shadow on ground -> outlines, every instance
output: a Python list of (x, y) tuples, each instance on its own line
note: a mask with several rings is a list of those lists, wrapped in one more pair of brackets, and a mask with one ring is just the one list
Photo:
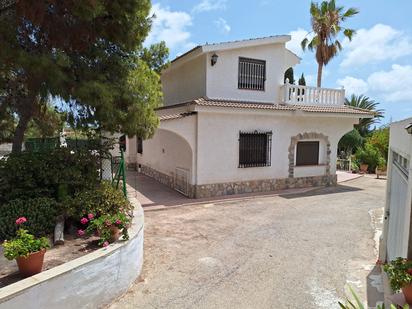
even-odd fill
[(279, 195), (280, 197), (288, 199), (293, 199), (305, 197), (322, 195), (333, 194), (351, 192), (358, 191), (362, 191), (363, 189), (355, 187), (344, 185), (337, 185), (337, 186), (321, 188), (313, 188), (311, 191), (307, 192), (294, 193), (282, 194)]
[(320, 195), (342, 193), (362, 190), (362, 189), (345, 185), (341, 185), (330, 187), (316, 187), (295, 189), (291, 189), (267, 192), (250, 193), (209, 198), (199, 199), (191, 199), (145, 175), (132, 171), (128, 171), (127, 176), (127, 183), (135, 189), (137, 198), (145, 209), (154, 209), (196, 204), (203, 203), (216, 203), (234, 200), (248, 199), (256, 197), (263, 197), (278, 196), (289, 199)]

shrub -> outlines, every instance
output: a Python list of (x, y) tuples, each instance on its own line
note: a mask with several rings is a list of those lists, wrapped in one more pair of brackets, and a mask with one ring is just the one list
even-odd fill
[(78, 192), (70, 202), (67, 214), (77, 220), (90, 213), (94, 214), (97, 217), (108, 214), (114, 215), (120, 213), (126, 213), (132, 209), (132, 206), (124, 196), (122, 191), (113, 187), (110, 182), (104, 181), (95, 188)]
[(25, 217), (29, 221), (25, 224), (25, 228), (32, 234), (36, 236), (43, 236), (52, 232), (54, 228), (59, 207), (58, 203), (54, 199), (48, 198), (25, 199), (27, 200), (19, 199), (13, 200), (5, 204), (0, 206), (0, 240), (9, 239), (15, 236), (18, 227), (15, 222), (18, 217)]
[(78, 191), (95, 186), (99, 182), (98, 170), (99, 166), (97, 157), (87, 151), (80, 151), (73, 152), (66, 148), (62, 148), (47, 152), (23, 152), (20, 154), (12, 154), (5, 159), (0, 160), (0, 204), (18, 198), (51, 197), (58, 199), (63, 199), (63, 195), (71, 195)]
[(368, 164), (368, 169), (370, 172), (374, 172), (376, 167), (380, 165), (385, 161), (384, 160), (381, 154), (377, 148), (376, 148), (371, 144), (367, 142), (364, 146), (363, 148), (359, 148), (355, 154), (356, 159), (359, 163), (360, 164)]

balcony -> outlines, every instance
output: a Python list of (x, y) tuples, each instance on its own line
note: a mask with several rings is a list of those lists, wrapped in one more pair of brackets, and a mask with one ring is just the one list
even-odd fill
[(281, 86), (281, 99), (282, 103), (286, 104), (299, 105), (315, 105), (336, 106), (340, 106), (344, 105), (345, 93), (345, 89), (334, 89), (313, 87), (296, 85), (287, 83)]

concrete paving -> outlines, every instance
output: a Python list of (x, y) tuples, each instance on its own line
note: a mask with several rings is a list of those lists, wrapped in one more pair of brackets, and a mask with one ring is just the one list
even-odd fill
[(375, 233), (379, 232), (385, 191), (385, 181), (365, 176), (334, 187), (319, 189), (308, 192), (291, 192), (275, 196), (261, 196), (243, 200), (212, 202), (184, 207), (165, 208), (161, 211), (145, 211), (145, 258), (142, 278), (123, 297), (112, 304), (112, 308), (310, 308), (338, 308), (337, 301), (345, 298), (345, 286), (350, 283), (364, 300), (372, 291), (368, 291), (372, 279), (366, 279), (370, 275), (377, 275), (373, 278), (375, 286), (379, 286), (379, 274), (374, 273), (377, 250)]

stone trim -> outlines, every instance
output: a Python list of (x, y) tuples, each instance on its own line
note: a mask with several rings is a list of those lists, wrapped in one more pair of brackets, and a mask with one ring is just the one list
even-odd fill
[[(172, 175), (168, 175), (163, 173), (144, 165), (141, 165), (141, 173), (152, 178), (174, 190), (175, 190), (175, 176), (173, 172)], [(188, 197), (191, 198), (195, 198), (195, 186), (191, 184), (189, 184), (188, 193)]]
[(171, 188), (174, 188), (174, 177), (160, 172), (147, 166), (143, 165), (141, 167), (141, 173), (148, 176), (165, 185)]
[(318, 139), (323, 140), (326, 144), (326, 163), (325, 176), (331, 176), (330, 171), (330, 164), (331, 160), (330, 156), (331, 152), (331, 146), (329, 140), (327, 136), (321, 133), (311, 132), (304, 132), (306, 133), (296, 135), (291, 137), (291, 142), (288, 151), (289, 167), (288, 171), (289, 175), (289, 178), (294, 178), (295, 160), (295, 152), (296, 146), (299, 141), (308, 140)]
[(317, 176), (293, 178), (268, 179), (264, 180), (258, 180), (234, 182), (202, 185), (198, 185), (197, 184), (195, 198), (206, 198), (236, 194), (251, 193), (277, 191), (287, 189), (312, 187), (336, 185), (337, 183), (337, 175), (325, 175), (323, 176)]

